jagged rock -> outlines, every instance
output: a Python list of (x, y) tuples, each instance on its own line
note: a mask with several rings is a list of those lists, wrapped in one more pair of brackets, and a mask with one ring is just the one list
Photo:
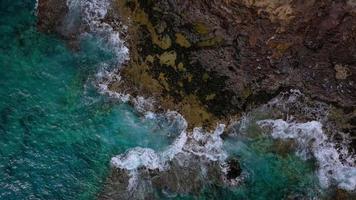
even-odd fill
[[(245, 0), (199, 0), (193, 1), (159, 0), (155, 1), (133, 0), (115, 0), (104, 21), (112, 26), (115, 30), (120, 28), (123, 24), (128, 26), (127, 41), (130, 49), (131, 59), (127, 66), (121, 72), (125, 84), (112, 84), (111, 89), (120, 91), (120, 85), (133, 94), (156, 97), (158, 108), (176, 110), (183, 114), (188, 121), (191, 128), (197, 126), (213, 127), (219, 121), (228, 121), (228, 119), (260, 104), (265, 103), (283, 90), (296, 88), (314, 99), (332, 104), (341, 109), (350, 125), (347, 130), (355, 134), (355, 119), (354, 115), (356, 108), (356, 10), (354, 1), (346, 0), (335, 1), (327, 0), (300, 0), (296, 1), (286, 0), (255, 1)], [(39, 29), (46, 32), (58, 32), (68, 10), (64, 1), (54, 0), (47, 1), (39, 0)]]
[[(266, 102), (281, 91), (290, 88), (298, 88), (315, 99), (334, 104), (347, 111), (355, 110), (356, 102), (356, 30), (355, 7), (353, 1), (340, 0), (336, 2), (331, 0), (309, 1), (273, 0), (269, 1), (227, 0), (170, 1), (116, 0), (104, 21), (119, 30), (122, 23), (129, 27), (128, 42), (132, 60), (122, 72), (123, 78), (133, 93), (138, 93), (156, 97), (159, 105), (165, 109), (179, 110), (193, 126), (215, 125), (217, 121), (226, 119), (256, 105)], [(68, 10), (64, 2), (56, 0), (44, 1), (39, 0), (39, 28), (43, 31), (58, 31)], [(117, 84), (113, 83), (112, 89), (119, 90)]]
[[(130, 42), (133, 58), (132, 62), (128, 68), (129, 73), (123, 73), (124, 78), (132, 81), (138, 88), (167, 100), (173, 101), (175, 108), (179, 110), (196, 125), (201, 125), (195, 121), (206, 121), (202, 114), (197, 120), (189, 118), (190, 113), (184, 113), (184, 104), (190, 104), (191, 100), (185, 101), (187, 96), (193, 97), (201, 108), (219, 119), (236, 114), (256, 104), (264, 103), (286, 88), (297, 88), (316, 99), (334, 104), (345, 109), (356, 107), (355, 83), (356, 61), (355, 55), (356, 51), (355, 39), (356, 19), (351, 5), (346, 1), (298, 1), (278, 0), (268, 1), (224, 0), (186, 2), (176, 1), (157, 1), (119, 0), (117, 4), (117, 10), (125, 10), (121, 16), (123, 22), (128, 15), (132, 19), (126, 22), (133, 26), (131, 34), (135, 40)], [(138, 71), (145, 73), (145, 77), (151, 77), (150, 82), (154, 83), (147, 87), (147, 82), (140, 82), (143, 76), (138, 76)], [(162, 62), (161, 55), (173, 55), (172, 59)], [(131, 66), (142, 66), (137, 69), (134, 74)], [(179, 102), (185, 102), (180, 107)], [(176, 40), (178, 33), (180, 40)], [(153, 90), (152, 85), (157, 85)]]

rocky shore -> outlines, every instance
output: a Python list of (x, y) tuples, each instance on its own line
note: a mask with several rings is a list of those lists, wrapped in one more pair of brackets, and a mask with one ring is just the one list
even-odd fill
[[(334, 129), (351, 135), (354, 150), (356, 146), (356, 1), (352, 0), (217, 0), (199, 0), (191, 1), (169, 0), (113, 0), (109, 10), (102, 20), (125, 38), (126, 45), (129, 49), (130, 58), (117, 73), (121, 78), (112, 80), (108, 85), (109, 90), (120, 93), (127, 93), (135, 97), (154, 98), (152, 111), (163, 113), (170, 109), (179, 112), (187, 120), (189, 132), (195, 127), (200, 127), (211, 132), (219, 122), (229, 125), (228, 132), (234, 129), (233, 123), (243, 115), (256, 108), (268, 103), (282, 93), (296, 88), (305, 95), (297, 104), (294, 100), (273, 110), (269, 108), (273, 116), (286, 119), (290, 115), (295, 116), (299, 121), (318, 120), (326, 122), (325, 131), (331, 134)], [(38, 13), (38, 27), (42, 32), (58, 34), (69, 41), (73, 45), (76, 37), (88, 27), (73, 22), (70, 30), (62, 25), (67, 24), (65, 15), (69, 12), (68, 4), (60, 0), (39, 0)], [(185, 192), (189, 190), (173, 184), (169, 185), (168, 174), (184, 172), (184, 167), (190, 167), (194, 175), (194, 162), (187, 166), (178, 165), (178, 159), (171, 161), (173, 168), (167, 172), (161, 173), (143, 168), (138, 171), (145, 180), (150, 179), (155, 188), (160, 188), (162, 182), (167, 183), (174, 192)], [(113, 171), (109, 185), (101, 198), (106, 199), (113, 197), (121, 198), (118, 188), (127, 189), (127, 171)], [(200, 179), (192, 190), (200, 190), (202, 186)], [(218, 166), (214, 163), (209, 163), (214, 171)], [(239, 169), (238, 162), (229, 166)], [(281, 146), (281, 153), (287, 148)], [(336, 135), (334, 139), (341, 139)]]
[[(130, 52), (130, 60), (125, 68), (120, 72), (123, 79), (118, 83), (112, 82), (110, 89), (116, 91), (128, 91), (132, 94), (155, 98), (157, 109), (176, 110), (183, 114), (191, 127), (214, 127), (218, 121), (227, 121), (233, 116), (237, 116), (255, 106), (265, 103), (282, 91), (296, 88), (315, 99), (334, 105), (344, 118), (344, 129), (350, 132), (355, 132), (356, 98), (356, 34), (356, 9), (354, 1), (297, 1), (283, 0), (263, 1), (233, 0), (196, 1), (192, 2), (180, 1), (159, 1), (115, 0), (104, 20), (113, 27), (120, 28), (123, 24), (127, 26), (127, 42)], [(62, 1), (39, 1), (39, 27), (42, 31), (59, 33), (66, 37), (61, 28), (67, 8)]]
[[(349, 124), (349, 128), (354, 130), (356, 95), (356, 76), (355, 55), (356, 51), (355, 34), (356, 23), (355, 10), (351, 1), (307, 1), (309, 2), (280, 0), (274, 1), (195, 1), (190, 3), (181, 1), (117, 1), (116, 13), (108, 16), (108, 21), (115, 21), (116, 17), (130, 26), (129, 42), (131, 61), (122, 73), (125, 80), (140, 93), (156, 96), (163, 107), (180, 111), (186, 118), (192, 127), (215, 124), (217, 120), (225, 119), (243, 112), (256, 105), (265, 103), (281, 91), (291, 88), (297, 88), (315, 99), (330, 103), (343, 110)], [(117, 89), (113, 83), (112, 89)]]

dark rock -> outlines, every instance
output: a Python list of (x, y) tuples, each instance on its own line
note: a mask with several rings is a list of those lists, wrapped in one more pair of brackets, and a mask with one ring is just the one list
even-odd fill
[(238, 178), (241, 174), (242, 170), (240, 167), (239, 161), (237, 159), (233, 158), (229, 159), (228, 158), (227, 164), (228, 162), (227, 180), (228, 178), (229, 180)]
[[(105, 20), (116, 29), (121, 29), (114, 24), (129, 24), (128, 38), (132, 60), (128, 67), (122, 71), (122, 76), (135, 93), (157, 97), (162, 108), (177, 110), (185, 116), (191, 126), (215, 125), (217, 121), (225, 119), (267, 102), (281, 91), (292, 88), (297, 88), (312, 98), (335, 105), (345, 111), (356, 110), (356, 8), (346, 0), (334, 1), (329, 0), (315, 1), (274, 1), (218, 0), (208, 1), (202, 0), (189, 2), (160, 0), (156, 1), (120, 0), (114, 4)], [(63, 33), (63, 24), (68, 11), (65, 1), (51, 0), (39, 0), (38, 26), (41, 31)], [(347, 128), (355, 135), (353, 126)], [(352, 116), (348, 120), (354, 125)], [(127, 17), (133, 20), (128, 21)]]
[[(137, 176), (135, 188), (131, 191), (127, 190), (129, 184), (128, 180), (130, 176), (128, 171), (123, 170), (113, 169), (111, 174), (107, 180), (103, 190), (99, 196), (99, 199), (159, 199), (160, 194), (167, 198), (167, 195), (172, 196), (179, 194), (184, 195), (189, 195), (187, 194), (198, 196), (204, 188), (211, 185), (220, 186), (225, 185), (223, 177), (225, 176), (221, 169), (219, 162), (211, 161), (206, 158), (194, 155), (178, 154), (173, 160), (169, 162), (169, 169), (163, 171), (155, 170), (150, 170), (142, 167), (137, 170), (138, 176)], [(237, 178), (237, 174), (239, 173), (239, 165), (237, 160), (231, 159), (230, 169), (231, 167), (231, 177)]]
[[(122, 24), (130, 26), (127, 37), (132, 60), (122, 72), (123, 79), (128, 83), (124, 86), (132, 88), (133, 93), (155, 97), (163, 109), (176, 109), (185, 116), (191, 126), (213, 125), (230, 117), (267, 102), (281, 91), (293, 88), (299, 89), (312, 98), (332, 104), (345, 110), (354, 110), (356, 106), (356, 20), (356, 8), (347, 0), (333, 1), (329, 0), (313, 1), (261, 1), (233, 0), (164, 1), (120, 0), (115, 2), (104, 20), (116, 30), (120, 31)], [(45, 32), (63, 32), (62, 26), (68, 11), (65, 1), (53, 0), (45, 1), (39, 0), (39, 29)]]
[(39, 30), (46, 33), (57, 33), (61, 34), (61, 28), (63, 25), (64, 20), (68, 13), (69, 9), (67, 6), (66, 0), (39, 0), (38, 3), (38, 21), (37, 25)]

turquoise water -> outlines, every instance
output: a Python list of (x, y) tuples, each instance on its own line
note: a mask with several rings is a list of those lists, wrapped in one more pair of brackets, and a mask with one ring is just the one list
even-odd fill
[(291, 150), (287, 150), (288, 146), (282, 148), (278, 148), (278, 141), (273, 140), (266, 135), (261, 134), (261, 131), (257, 126), (254, 120), (246, 126), (246, 130), (242, 132), (244, 134), (235, 137), (227, 138), (224, 145), (226, 150), (230, 156), (234, 156), (238, 158), (243, 172), (244, 181), (237, 187), (224, 187), (211, 185), (206, 187), (204, 191), (198, 198), (190, 196), (180, 196), (175, 199), (186, 200), (195, 199), (204, 200), (215, 199), (234, 200), (238, 199), (247, 200), (269, 200), (302, 199), (333, 199), (329, 192), (320, 188), (317, 176), (315, 174), (316, 167), (313, 161), (306, 162), (302, 160)]
[(302, 197), (305, 199), (311, 199), (314, 197), (321, 197), (318, 185), (318, 180), (315, 175), (313, 163), (306, 163), (303, 161), (293, 153), (288, 153), (284, 155), (279, 155), (273, 152), (274, 146), (273, 148), (274, 141), (261, 137), (258, 138), (251, 139), (248, 141), (242, 139), (242, 140), (233, 144), (231, 151), (241, 159), (242, 169), (245, 169), (248, 173), (245, 184), (233, 191), (234, 196), (239, 199), (289, 199), (293, 199), (290, 197)]
[[(141, 118), (128, 104), (120, 104), (98, 94), (90, 81), (98, 70), (99, 63), (114, 59), (112, 54), (96, 47), (101, 44), (92, 38), (81, 41), (81, 51), (73, 52), (61, 41), (54, 36), (41, 34), (36, 31), (36, 18), (33, 13), (34, 1), (26, 0), (2, 0), (0, 6), (0, 199), (94, 199), (101, 188), (110, 168), (109, 163), (112, 157), (134, 146), (149, 147), (157, 150), (163, 148), (172, 142), (167, 136), (172, 130), (162, 122)], [(273, 142), (267, 137), (247, 137), (232, 140), (225, 145), (231, 154), (240, 158), (242, 167), (249, 174), (243, 184), (237, 188), (209, 187), (198, 199), (282, 199), (294, 194), (300, 194), (304, 196), (314, 196), (317, 190), (313, 164), (303, 162), (291, 153), (280, 155), (272, 151)], [(182, 196), (177, 199), (193, 199), (193, 197)]]
[(90, 86), (90, 79), (97, 71), (98, 63), (112, 58), (111, 53), (99, 51), (94, 40), (82, 42), (83, 52), (72, 52), (59, 40), (52, 36), (47, 36), (37, 32), (35, 26), (36, 20), (33, 14), (34, 1), (12, 0), (2, 1), (0, 17), (0, 157), (0, 199), (91, 199), (99, 191), (108, 171), (110, 158), (117, 154), (122, 152), (131, 147), (140, 146), (158, 149), (168, 144), (167, 136), (167, 130), (158, 127), (158, 123), (140, 118), (131, 107), (125, 104), (120, 105), (98, 95), (95, 89)]

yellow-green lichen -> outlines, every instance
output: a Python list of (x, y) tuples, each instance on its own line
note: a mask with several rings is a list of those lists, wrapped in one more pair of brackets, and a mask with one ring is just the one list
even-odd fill
[(181, 33), (176, 33), (175, 35), (176, 39), (176, 43), (182, 47), (187, 48), (191, 47), (191, 44), (190, 43), (185, 36)]
[(213, 122), (216, 120), (214, 116), (203, 106), (195, 95), (188, 95), (182, 100), (181, 105), (181, 112), (190, 123), (191, 128), (192, 127), (200, 127), (207, 124), (211, 125), (215, 124)]
[(241, 95), (241, 97), (244, 99), (246, 99), (250, 96), (252, 95), (252, 89), (250, 87), (246, 87), (242, 90)]
[(215, 37), (203, 40), (197, 43), (199, 44), (196, 44), (200, 47), (211, 47), (219, 45), (223, 42), (223, 38), (218, 36)]
[(145, 60), (146, 63), (154, 63), (154, 57), (152, 55), (148, 55)]
[(158, 78), (160, 83), (164, 86), (164, 87), (167, 91), (171, 90), (169, 88), (169, 83), (168, 85), (167, 79), (164, 73), (160, 73), (159, 78)]
[(194, 24), (194, 28), (196, 32), (202, 35), (207, 35), (209, 32), (209, 30), (205, 24), (201, 22), (198, 22)]
[(177, 57), (177, 53), (174, 51), (167, 51), (169, 52), (165, 52), (159, 56), (159, 60), (161, 65), (165, 65), (173, 67), (175, 67)]
[(128, 77), (130, 81), (140, 89), (147, 93), (154, 94), (161, 93), (162, 89), (162, 87), (157, 80), (152, 77), (147, 71), (147, 66), (144, 64), (140, 65), (133, 63), (131, 65), (126, 67), (122, 70), (122, 74), (124, 77)]
[(187, 77), (188, 82), (192, 82), (193, 76), (193, 75), (189, 73), (188, 72)]
[(151, 22), (150, 21), (147, 14), (142, 10), (138, 8), (134, 16), (134, 21), (139, 24), (145, 26), (149, 32), (151, 37), (152, 43), (155, 44), (160, 47), (160, 48), (165, 50), (171, 47), (172, 42), (170, 37), (167, 35), (161, 35), (157, 34), (155, 29)]
[(182, 72), (186, 71), (185, 67), (184, 69), (184, 64), (181, 62), (180, 62), (177, 67), (178, 67), (178, 70)]

